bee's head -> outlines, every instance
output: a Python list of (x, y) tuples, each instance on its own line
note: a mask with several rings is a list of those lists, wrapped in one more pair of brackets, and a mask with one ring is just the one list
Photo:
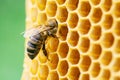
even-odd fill
[(48, 21), (48, 25), (53, 28), (56, 27), (58, 27), (58, 24), (56, 20), (55, 19), (51, 19)]

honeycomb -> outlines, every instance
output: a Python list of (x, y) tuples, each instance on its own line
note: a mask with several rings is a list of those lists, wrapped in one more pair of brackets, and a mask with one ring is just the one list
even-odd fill
[[(50, 19), (56, 19), (58, 22), (58, 29), (57, 34), (58, 38), (53, 38), (51, 37), (47, 39), (46, 44), (46, 48), (49, 55), (48, 54), (50, 61), (46, 58), (41, 49), (40, 51), (36, 58), (32, 60), (25, 54), (24, 64), (24, 68), (21, 80), (120, 80), (120, 26), (120, 0), (26, 0), (26, 28), (28, 28), (32, 27), (37, 24), (37, 25), (44, 24)], [(26, 41), (27, 43), (27, 38)]]

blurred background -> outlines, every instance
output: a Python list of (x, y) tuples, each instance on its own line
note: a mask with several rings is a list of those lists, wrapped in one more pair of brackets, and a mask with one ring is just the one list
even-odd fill
[(25, 25), (25, 0), (0, 0), (0, 80), (20, 80), (22, 72), (23, 66), (24, 50), (24, 39), (22, 35), (19, 34), (24, 31)]

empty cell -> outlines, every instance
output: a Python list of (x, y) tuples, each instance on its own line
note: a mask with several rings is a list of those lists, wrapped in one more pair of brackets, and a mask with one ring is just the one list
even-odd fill
[(91, 29), (90, 35), (91, 39), (95, 40), (95, 41), (100, 39), (101, 35), (102, 30), (101, 32), (101, 26), (97, 25), (98, 26), (93, 26)]
[(114, 31), (116, 35), (120, 36), (120, 21), (116, 21), (115, 28), (114, 26)]
[(66, 8), (67, 7), (62, 6), (60, 8), (59, 6), (56, 14), (58, 15), (56, 15), (58, 20), (61, 22), (65, 22), (66, 21), (68, 16), (68, 12)]
[(93, 59), (98, 59), (100, 57), (102, 50), (101, 46), (98, 44), (94, 44), (91, 46), (90, 55)]
[(80, 69), (85, 72), (86, 70), (87, 72), (91, 64), (91, 60), (89, 56), (82, 56), (80, 60)]
[(38, 62), (35, 58), (33, 61), (32, 59), (32, 63), (30, 69), (31, 73), (34, 75), (37, 73), (38, 69)]
[(68, 65), (67, 61), (63, 60), (65, 61), (60, 61), (58, 65), (58, 72), (59, 72), (61, 76), (65, 76), (67, 74), (69, 66)]
[(38, 59), (40, 63), (46, 63), (47, 62), (47, 58), (44, 54), (42, 50), (40, 50), (40, 52), (38, 54)]
[(90, 40), (86, 37), (82, 37), (79, 41), (80, 41), (79, 44), (80, 42), (79, 47), (79, 49), (83, 52), (87, 52), (89, 48), (90, 44)]
[(108, 15), (104, 15), (106, 16), (102, 18), (104, 18), (102, 24), (105, 29), (110, 29), (112, 26), (113, 22), (113, 18), (110, 14), (106, 14)]
[(66, 0), (55, 0), (57, 1), (59, 5), (64, 4)]
[(55, 16), (57, 10), (57, 6), (55, 2), (56, 1), (48, 1), (46, 7), (46, 11), (47, 15), (51, 17)]
[(60, 80), (69, 80), (66, 78), (60, 78)]
[(85, 17), (89, 15), (91, 8), (91, 6), (88, 1), (81, 1), (80, 4), (78, 11), (81, 16)]
[(79, 0), (67, 0), (66, 5), (66, 7), (70, 10), (75, 10), (77, 8)]
[(77, 31), (72, 31), (68, 33), (68, 42), (69, 42), (71, 46), (76, 46), (79, 40), (79, 33), (78, 35)]
[(80, 54), (77, 49), (71, 49), (68, 59), (70, 63), (71, 62), (73, 64), (78, 64), (80, 58)]
[(100, 71), (101, 67), (100, 69), (100, 64), (96, 62), (94, 63), (92, 63), (90, 71), (92, 76), (93, 77), (97, 77), (99, 75)]
[(91, 1), (94, 5), (98, 5), (101, 1), (102, 0), (91, 0)]
[(114, 11), (113, 11), (116, 17), (120, 17), (120, 2), (116, 3), (114, 7)]
[(51, 71), (53, 72), (50, 72), (47, 79), (45, 80), (59, 80), (59, 76), (57, 72), (55, 71)]
[(59, 26), (58, 35), (61, 40), (66, 40), (66, 39), (68, 32), (68, 28), (66, 24), (61, 24), (63, 25), (60, 24)]
[(116, 58), (114, 62), (112, 67), (115, 72), (116, 72), (120, 71), (120, 58)]
[(92, 12), (91, 19), (94, 23), (96, 23), (100, 21), (102, 17), (102, 12), (100, 8), (94, 8)]
[(46, 80), (48, 76), (49, 70), (47, 66), (45, 65), (39, 65), (38, 76), (40, 80)]
[(47, 19), (46, 13), (39, 13), (38, 16), (38, 24), (42, 25), (46, 23)]
[(37, 8), (31, 8), (31, 19), (34, 23), (36, 20), (38, 15), (38, 11)]
[(59, 55), (63, 58), (65, 58), (67, 56), (69, 49), (68, 45), (65, 41), (64, 43), (61, 43), (58, 48)]
[(77, 14), (75, 13), (70, 13), (69, 16), (68, 20), (68, 24), (70, 28), (75, 28), (77, 25), (79, 19)]
[(110, 70), (106, 69), (104, 69), (101, 74), (101, 75), (99, 79), (102, 80), (109, 80), (111, 75)]
[(112, 79), (115, 80), (120, 80), (120, 76), (116, 76)]
[(50, 61), (48, 62), (48, 66), (52, 69), (56, 69), (58, 64), (59, 59), (57, 54), (49, 54), (49, 57)]
[(102, 43), (104, 47), (108, 48), (112, 46), (114, 41), (114, 37), (113, 37), (112, 33), (105, 33), (104, 35), (103, 33)]
[(89, 32), (91, 25), (90, 21), (87, 19), (80, 19), (80, 21), (78, 27), (80, 33), (83, 34), (87, 34)]
[(112, 59), (112, 53), (109, 51), (104, 51), (102, 54), (100, 62), (101, 60), (102, 64), (107, 65), (109, 65)]
[(116, 41), (115, 47), (114, 47), (116, 52), (119, 53), (120, 53), (120, 39)]
[(80, 71), (79, 71), (78, 67), (71, 67), (69, 71), (68, 76), (70, 80), (78, 80), (80, 75)]
[(37, 5), (40, 11), (41, 9), (41, 11), (45, 10), (46, 4), (46, 0), (35, 0), (37, 1)]
[(102, 2), (102, 7), (104, 10), (105, 11), (109, 11), (112, 5), (112, 0), (104, 0), (103, 4)]
[(81, 80), (90, 80), (89, 74), (81, 74), (80, 79)]

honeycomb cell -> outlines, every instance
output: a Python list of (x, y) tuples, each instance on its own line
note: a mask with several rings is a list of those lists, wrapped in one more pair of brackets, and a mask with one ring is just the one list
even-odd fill
[(78, 35), (77, 31), (72, 31), (69, 33), (68, 40), (68, 44), (69, 42), (71, 46), (76, 46), (79, 40), (79, 33)]
[(118, 76), (116, 76), (112, 79), (115, 80), (120, 80), (120, 77)]
[(81, 34), (87, 34), (89, 32), (91, 25), (90, 21), (87, 19), (81, 19), (78, 26), (78, 29)]
[(57, 1), (59, 5), (64, 4), (66, 0), (55, 0)]
[(45, 9), (46, 5), (46, 0), (35, 0), (37, 1), (37, 5), (39, 9), (39, 10), (43, 11)]
[(104, 11), (109, 11), (112, 5), (112, 0), (104, 0), (104, 1), (102, 5), (103, 10), (104, 8)]
[(91, 39), (95, 40), (95, 41), (100, 39), (101, 35), (102, 30), (101, 32), (101, 26), (97, 25), (98, 26), (93, 26), (91, 30), (90, 35)]
[(106, 16), (102, 18), (105, 18), (103, 19), (103, 23), (102, 24), (105, 29), (110, 29), (112, 26), (113, 22), (113, 18), (110, 14), (106, 14), (108, 15), (104, 15)]
[(89, 12), (90, 14), (91, 6), (88, 1), (81, 1), (80, 5), (78, 10), (80, 15), (83, 17), (84, 17), (88, 16)]
[(69, 62), (71, 62), (73, 64), (78, 64), (80, 58), (80, 54), (78, 50), (76, 49), (72, 49), (70, 52), (70, 53), (68, 57)]
[(69, 49), (68, 44), (65, 42), (64, 42), (60, 44), (58, 48), (59, 55), (63, 58), (65, 58), (67, 56)]
[(91, 46), (90, 55), (93, 59), (98, 59), (101, 54), (102, 50), (101, 46), (98, 44), (94, 44)]
[(36, 20), (38, 15), (38, 11), (37, 8), (31, 8), (31, 19), (34, 23)]
[(38, 80), (38, 78), (36, 77), (32, 77), (31, 80)]
[(120, 39), (118, 40), (116, 40), (115, 49), (116, 52), (119, 53), (120, 53)]
[(49, 56), (50, 62), (49, 60), (48, 65), (52, 71), (53, 68), (54, 69), (56, 69), (58, 64), (59, 59), (57, 54), (50, 54)]
[(87, 52), (89, 48), (90, 44), (90, 40), (86, 37), (82, 37), (79, 41), (80, 41), (79, 44), (80, 42), (79, 47), (79, 49), (83, 52)]
[(81, 80), (90, 80), (89, 74), (81, 74), (80, 79)]
[(82, 56), (80, 60), (80, 69), (85, 72), (86, 70), (87, 72), (89, 68), (91, 63), (91, 58), (90, 60), (89, 56)]
[(120, 2), (116, 3), (114, 7), (114, 11), (113, 11), (116, 17), (120, 17)]
[(115, 26), (114, 31), (116, 34), (116, 35), (120, 36), (120, 21), (116, 21), (116, 22)]
[(120, 71), (120, 58), (115, 58), (115, 60), (113, 66), (113, 70), (116, 72)]
[(69, 80), (66, 78), (60, 78), (60, 80)]
[(111, 75), (110, 71), (108, 69), (104, 69), (101, 74), (101, 77), (98, 79), (103, 80), (109, 80)]
[(39, 65), (38, 76), (40, 80), (46, 80), (48, 75), (49, 71), (48, 67), (45, 65)]
[(65, 22), (66, 21), (68, 16), (68, 12), (66, 8), (67, 7), (62, 6), (60, 8), (59, 6), (56, 14), (57, 18), (60, 22)]
[(104, 47), (108, 48), (112, 46), (114, 41), (114, 37), (113, 37), (112, 33), (105, 33), (103, 36), (102, 43)]
[(77, 14), (75, 13), (70, 13), (69, 15), (68, 22), (68, 26), (71, 28), (75, 28), (77, 25), (79, 19)]
[(80, 75), (80, 71), (79, 71), (78, 67), (71, 67), (69, 73), (68, 74), (69, 80), (78, 80)]
[(98, 5), (101, 1), (102, 0), (91, 0), (91, 1), (94, 5)]
[(35, 0), (30, 0), (33, 5), (35, 4)]
[(100, 8), (94, 8), (92, 12), (91, 19), (94, 23), (96, 23), (100, 21), (102, 16), (102, 12)]
[(112, 59), (112, 53), (109, 51), (104, 51), (101, 57), (101, 60), (102, 64), (107, 65), (109, 65)]
[(59, 77), (57, 72), (55, 71), (53, 71), (49, 73), (48, 77), (49, 78), (45, 80), (59, 80)]
[(38, 69), (38, 62), (35, 58), (33, 61), (32, 59), (32, 62), (30, 70), (33, 75), (35, 75), (37, 73)]
[(70, 10), (75, 10), (77, 8), (79, 0), (67, 0), (66, 5), (66, 7)]
[(48, 1), (46, 5), (46, 11), (47, 15), (51, 17), (55, 16), (57, 10), (57, 6), (55, 2), (56, 1)]
[(46, 23), (47, 19), (46, 13), (39, 13), (38, 16), (38, 24), (42, 25)]
[(66, 40), (66, 39), (68, 32), (68, 28), (66, 24), (61, 24), (63, 25), (59, 25), (58, 35), (61, 40)]
[(69, 68), (67, 61), (63, 60), (65, 61), (60, 61), (58, 65), (58, 71), (61, 76), (65, 76), (68, 71), (68, 66)]
[(97, 77), (99, 75), (101, 68), (100, 69), (100, 64), (96, 62), (94, 63), (92, 63), (90, 72), (92, 76), (93, 77)]
[(38, 54), (38, 59), (40, 63), (46, 63), (47, 62), (47, 58), (44, 54), (42, 50), (40, 50), (40, 52)]

